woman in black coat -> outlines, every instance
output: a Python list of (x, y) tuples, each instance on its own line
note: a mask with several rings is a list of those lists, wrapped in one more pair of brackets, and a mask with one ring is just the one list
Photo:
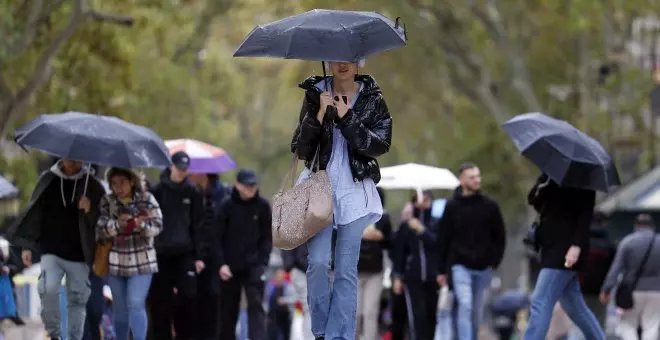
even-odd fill
[(530, 317), (524, 340), (545, 340), (555, 304), (558, 300), (567, 314), (589, 340), (601, 340), (606, 338), (596, 318), (587, 306), (581, 293), (578, 274), (585, 261), (589, 245), (589, 231), (595, 203), (595, 191), (575, 188), (561, 187), (546, 175), (542, 173), (528, 195), (528, 202), (540, 215), (540, 224), (536, 232), (537, 245), (540, 250), (540, 270), (531, 302)]

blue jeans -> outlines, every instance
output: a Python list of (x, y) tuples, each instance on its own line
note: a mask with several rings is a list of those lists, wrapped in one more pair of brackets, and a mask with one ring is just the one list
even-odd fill
[(333, 226), (328, 226), (307, 242), (308, 252), (308, 267), (307, 271), (308, 299), (313, 336), (325, 336), (325, 340), (332, 340), (339, 339), (346, 340), (355, 338), (357, 317), (357, 293), (358, 275), (357, 268), (362, 234), (368, 223), (368, 218), (361, 218), (347, 225), (337, 225), (337, 236), (335, 248), (334, 279), (332, 286), (330, 280), (332, 240)]
[(477, 338), (477, 332), (483, 318), (486, 290), (490, 285), (492, 274), (492, 269), (480, 270), (473, 270), (461, 265), (452, 265), (452, 272), (454, 291), (458, 304), (458, 320), (457, 325), (458, 339), (463, 340), (472, 340)]
[(581, 293), (577, 273), (573, 271), (557, 269), (543, 268), (538, 276), (530, 307), (530, 317), (524, 340), (542, 340), (546, 337), (555, 304), (559, 301), (563, 309), (573, 322), (582, 332), (587, 340), (604, 340), (605, 336), (595, 316), (587, 306)]
[(129, 328), (135, 340), (145, 340), (147, 336), (148, 323), (145, 303), (152, 279), (152, 274), (127, 277), (115, 276), (108, 276), (108, 283), (112, 292), (113, 302), (113, 321), (116, 334), (118, 340), (129, 340)]

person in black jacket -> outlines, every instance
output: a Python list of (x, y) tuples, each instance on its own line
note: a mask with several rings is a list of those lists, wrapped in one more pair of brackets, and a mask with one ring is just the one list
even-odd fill
[(437, 273), (437, 224), (431, 215), (432, 196), (430, 191), (425, 191), (421, 200), (415, 195), (412, 200), (414, 205), (413, 218), (403, 222), (400, 227), (395, 242), (397, 253), (393, 267), (394, 276), (393, 289), (394, 295), (403, 293), (407, 302), (409, 318), (414, 322), (408, 327), (411, 339), (422, 340), (432, 340), (435, 334), (436, 308), (438, 297), (438, 287), (435, 280)]
[(498, 204), (492, 199), (481, 193), (481, 176), (479, 168), (473, 163), (462, 164), (459, 171), (460, 186), (452, 199), (447, 202), (440, 224), (438, 273), (437, 280), (440, 286), (447, 284), (447, 272), (451, 270), (454, 291), (458, 304), (458, 338), (462, 340), (471, 340), (476, 339), (478, 328), (483, 317), (485, 292), (490, 285), (493, 270), (498, 267), (503, 257), (506, 241), (505, 225)]
[[(186, 340), (194, 338), (195, 327), (197, 284), (196, 275), (204, 269), (202, 240), (204, 236), (199, 234), (203, 215), (203, 207), (202, 196), (188, 178), (187, 170), (190, 164), (190, 157), (184, 152), (178, 152), (172, 155), (172, 166), (161, 174), (160, 182), (151, 188), (151, 192), (158, 202), (163, 214), (163, 231), (154, 239), (159, 271), (153, 276), (148, 299), (152, 320), (152, 330), (154, 338), (158, 340), (172, 339), (171, 328), (173, 321), (178, 338)], [(174, 288), (178, 293), (174, 299)], [(181, 313), (175, 313), (175, 306)]]
[[(213, 255), (214, 250), (219, 246), (216, 234), (218, 229), (216, 222), (216, 212), (222, 201), (231, 193), (231, 189), (220, 182), (219, 176), (215, 174), (191, 174), (190, 179), (201, 192), (203, 196), (204, 215), (201, 230), (205, 236), (201, 241), (203, 247), (202, 258), (206, 266), (199, 274), (197, 278), (197, 302), (198, 310), (196, 332), (197, 340), (208, 340), (216, 338), (218, 330), (217, 323), (218, 315), (219, 288), (220, 284), (218, 274), (219, 267)], [(183, 314), (186, 311), (179, 311)], [(181, 315), (177, 317), (186, 317)]]
[[(383, 287), (383, 269), (384, 251), (388, 249), (392, 232), (392, 228), (389, 214), (384, 211), (380, 220), (373, 225), (368, 226), (363, 233), (358, 264), (358, 318), (362, 317), (363, 331), (363, 339), (370, 340), (374, 340), (379, 338), (379, 318), (381, 295)], [(381, 199), (381, 203), (385, 206), (385, 194), (382, 188), (378, 187), (377, 191)]]
[(540, 215), (540, 225), (536, 232), (536, 241), (540, 251), (540, 270), (532, 297), (530, 317), (524, 339), (529, 340), (543, 339), (546, 337), (555, 304), (558, 300), (567, 314), (588, 340), (603, 340), (605, 336), (595, 316), (587, 306), (580, 290), (578, 271), (584, 268), (589, 250), (589, 233), (595, 202), (595, 191), (560, 186), (546, 175), (542, 174), (528, 194), (528, 202)]
[(229, 197), (223, 201), (217, 211), (218, 241), (219, 246), (215, 254), (219, 265), (219, 275), (221, 280), (220, 301), (222, 307), (220, 313), (220, 334), (219, 339), (228, 340), (235, 339), (235, 329), (238, 317), (241, 292), (244, 288), (248, 304), (248, 312), (249, 338), (253, 340), (266, 340), (266, 334), (265, 313), (263, 305), (265, 278), (265, 269), (268, 264), (272, 247), (272, 234), (271, 229), (272, 219), (270, 204), (258, 194), (258, 179), (254, 171), (243, 169), (238, 172), (234, 189)]

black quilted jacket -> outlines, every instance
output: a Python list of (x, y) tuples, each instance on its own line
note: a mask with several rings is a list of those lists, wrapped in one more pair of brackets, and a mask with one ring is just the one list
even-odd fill
[(299, 123), (294, 134), (291, 145), (291, 149), (300, 159), (305, 161), (305, 167), (311, 168), (316, 149), (320, 142), (319, 163), (320, 169), (324, 170), (329, 162), (332, 150), (333, 130), (335, 126), (340, 130), (347, 141), (349, 146), (348, 150), (352, 174), (355, 181), (361, 181), (367, 178), (373, 179), (377, 184), (380, 180), (380, 170), (376, 158), (388, 152), (390, 148), (392, 133), (392, 120), (381, 91), (373, 78), (368, 75), (358, 75), (355, 79), (363, 84), (363, 88), (353, 108), (340, 120), (337, 116), (336, 108), (331, 107), (327, 109), (322, 126), (316, 118), (320, 103), (320, 91), (315, 85), (324, 79), (320, 76), (313, 76), (302, 82), (299, 86), (306, 91), (300, 114)]

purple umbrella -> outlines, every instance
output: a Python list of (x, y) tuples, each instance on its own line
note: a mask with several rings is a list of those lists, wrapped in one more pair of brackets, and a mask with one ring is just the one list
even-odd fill
[(188, 171), (191, 173), (209, 173), (211, 174), (227, 172), (235, 168), (236, 164), (226, 151), (221, 148), (199, 141), (190, 139), (177, 139), (164, 141), (171, 155), (182, 150), (187, 153), (191, 160), (191, 164)]

